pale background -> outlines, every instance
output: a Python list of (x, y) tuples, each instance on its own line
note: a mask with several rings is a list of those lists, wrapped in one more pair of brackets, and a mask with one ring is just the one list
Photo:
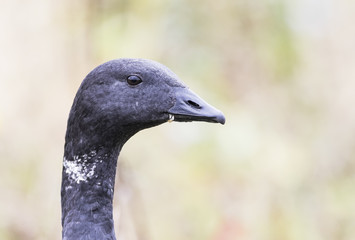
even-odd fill
[(143, 131), (131, 139), (121, 152), (119, 170), (120, 182), (116, 185), (115, 206), (116, 231), (122, 240), (178, 240), (182, 239), (201, 240), (355, 240), (355, 1), (349, 0), (211, 0), (201, 1), (175, 0), (131, 1), (95, 0), (60, 1), (54, 0), (0, 0), (0, 239), (60, 239), (60, 191), (61, 169), (66, 121), (75, 92), (85, 75), (97, 65), (114, 58), (125, 57), (138, 57), (154, 59), (166, 65), (179, 75), (181, 79), (202, 97), (225, 113), (227, 121), (225, 126), (205, 123), (174, 123)]

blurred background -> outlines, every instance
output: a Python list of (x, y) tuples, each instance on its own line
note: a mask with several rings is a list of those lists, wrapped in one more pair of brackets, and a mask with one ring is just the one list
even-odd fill
[(350, 0), (222, 0), (218, 1), (156, 0), (149, 1), (129, 0), (81, 0), (75, 1), (35, 0), (1, 0), (0, 6), (0, 239), (61, 239), (60, 206), (60, 188), (64, 139), (67, 117), (76, 91), (85, 75), (96, 66), (111, 59), (123, 57), (136, 57), (153, 59), (166, 65), (204, 99), (224, 112), (227, 120), (225, 125), (202, 123), (174, 123), (143, 131), (132, 138), (121, 152), (116, 187), (114, 214), (116, 232), (121, 240), (178, 240), (182, 239), (205, 240), (326, 240), (330, 239), (345, 240), (355, 239), (355, 88), (355, 2)]

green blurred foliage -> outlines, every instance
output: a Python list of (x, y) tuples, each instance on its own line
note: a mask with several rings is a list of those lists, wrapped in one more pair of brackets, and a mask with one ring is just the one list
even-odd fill
[(119, 239), (133, 240), (138, 239), (156, 240), (165, 239), (227, 240), (236, 239), (291, 240), (296, 239), (323, 240), (330, 239), (349, 240), (355, 238), (355, 191), (352, 185), (355, 180), (355, 111), (352, 107), (355, 97), (354, 92), (355, 30), (350, 23), (354, 21), (355, 4), (350, 1), (295, 1), (273, 0), (170, 1), (108, 0), (53, 1), (37, 0), (32, 2), (20, 1), (4, 1), (0, 3), (1, 47), (0, 64), (0, 239), (60, 239), (60, 197), (61, 165), (67, 116), (75, 93), (81, 81), (89, 71), (102, 62), (118, 57), (137, 57), (154, 59), (170, 67), (193, 90), (225, 113), (227, 121), (225, 126), (199, 123), (183, 124), (174, 123), (143, 131), (129, 141), (120, 156), (116, 189), (114, 218)]

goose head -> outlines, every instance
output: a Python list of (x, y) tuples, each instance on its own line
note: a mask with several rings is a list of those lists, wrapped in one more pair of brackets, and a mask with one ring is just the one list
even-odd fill
[(169, 69), (163, 65), (154, 61), (145, 59), (117, 59), (102, 64), (89, 73), (82, 83), (76, 95), (68, 121), (68, 127), (66, 139), (68, 144), (72, 141), (76, 142), (76, 150), (83, 152), (92, 145), (107, 143), (108, 144), (127, 141), (132, 136), (140, 130), (151, 127), (170, 121), (186, 122), (191, 121), (204, 121), (225, 124), (225, 118), (222, 112), (211, 106), (191, 90)]

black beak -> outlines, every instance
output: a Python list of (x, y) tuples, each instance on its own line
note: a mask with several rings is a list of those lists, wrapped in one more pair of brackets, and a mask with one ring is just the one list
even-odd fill
[(175, 97), (176, 97), (176, 101), (173, 107), (171, 107), (168, 111), (169, 114), (173, 115), (174, 121), (184, 122), (195, 121), (201, 121), (225, 124), (225, 118), (222, 112), (210, 105), (202, 99), (196, 94), (187, 88), (176, 88)]

